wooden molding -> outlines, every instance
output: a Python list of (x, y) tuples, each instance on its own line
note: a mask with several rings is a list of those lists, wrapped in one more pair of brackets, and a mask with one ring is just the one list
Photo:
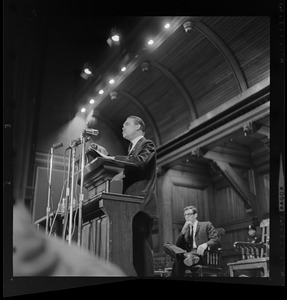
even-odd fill
[(207, 158), (217, 162), (218, 161), (224, 162), (229, 164), (232, 165), (238, 165), (245, 168), (249, 169), (252, 164), (250, 159), (247, 159), (241, 156), (240, 157), (238, 156), (227, 154), (222, 153), (213, 151), (208, 151), (203, 155), (205, 159), (206, 158)]
[[(267, 102), (242, 115), (239, 115), (235, 118), (230, 120), (227, 119), (225, 123), (219, 126), (208, 124), (205, 127), (204, 124), (198, 128), (194, 128), (186, 137), (182, 137), (175, 141), (170, 142), (170, 145), (161, 146), (158, 150), (158, 164), (160, 165), (167, 164), (188, 154), (194, 149), (201, 148), (221, 139), (229, 135), (238, 130), (241, 130), (242, 126), (247, 122), (251, 120), (258, 120), (270, 114), (270, 104), (271, 103)], [(200, 127), (204, 126), (203, 128)]]

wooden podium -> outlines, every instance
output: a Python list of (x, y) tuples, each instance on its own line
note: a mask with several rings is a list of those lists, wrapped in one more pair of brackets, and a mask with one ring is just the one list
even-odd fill
[[(80, 246), (87, 249), (90, 252), (100, 257), (117, 265), (129, 276), (137, 276), (136, 272), (133, 265), (133, 243), (132, 224), (134, 216), (140, 211), (140, 207), (143, 202), (143, 197), (110, 192), (110, 184), (114, 176), (121, 172), (123, 172), (129, 168), (138, 168), (135, 164), (97, 157), (84, 167), (84, 178), (83, 182), (84, 186), (88, 191), (88, 199), (84, 199), (82, 206), (82, 218), (81, 239)], [(66, 239), (67, 236), (63, 237), (62, 231), (65, 217), (63, 213), (57, 214), (53, 228), (53, 234)], [(72, 239), (75, 243), (78, 238), (77, 234), (78, 230), (78, 206), (73, 208), (73, 226), (75, 226), (74, 234), (72, 235)], [(46, 222), (46, 216), (35, 222), (37, 228), (45, 228)], [(51, 213), (49, 217), (49, 225), (55, 216), (55, 213)]]
[(113, 193), (110, 192), (110, 183), (113, 177), (119, 173), (129, 168), (137, 168), (135, 164), (98, 157), (86, 165), (84, 171), (84, 187), (89, 190), (89, 199), (84, 202), (82, 208), (82, 238), (81, 245), (85, 248), (104, 259), (112, 262), (119, 266), (128, 276), (137, 276), (133, 264), (133, 250), (132, 227), (133, 217), (140, 211), (140, 207), (143, 202), (143, 197)]

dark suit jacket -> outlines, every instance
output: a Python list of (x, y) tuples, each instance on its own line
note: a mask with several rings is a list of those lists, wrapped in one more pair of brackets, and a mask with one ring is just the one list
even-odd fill
[[(216, 232), (214, 227), (211, 222), (207, 221), (206, 222), (202, 222), (198, 221), (197, 228), (195, 234), (195, 242), (197, 246), (197, 247), (201, 244), (206, 243), (211, 247), (219, 244), (219, 240)], [(190, 246), (188, 242), (188, 229), (184, 235), (181, 231), (177, 238), (176, 242), (176, 246), (177, 246), (189, 252), (191, 250)]]
[(128, 156), (124, 156), (116, 155), (115, 158), (116, 160), (125, 161), (131, 162), (136, 164), (137, 168), (132, 169), (128, 170), (125, 174), (125, 178), (123, 178), (123, 193), (131, 195), (144, 196), (144, 202), (141, 208), (141, 210), (145, 212), (152, 217), (157, 217), (157, 208), (155, 188), (156, 188), (156, 147), (152, 141), (143, 137), (137, 143), (132, 151)]

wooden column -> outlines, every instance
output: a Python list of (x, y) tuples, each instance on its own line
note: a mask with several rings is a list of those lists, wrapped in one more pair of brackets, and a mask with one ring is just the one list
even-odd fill
[(172, 223), (172, 185), (169, 175), (169, 171), (162, 176), (161, 177), (159, 190), (160, 194), (162, 200), (161, 211), (162, 220), (158, 221), (162, 223), (162, 243), (161, 248), (163, 244), (168, 242), (173, 243), (174, 241)]

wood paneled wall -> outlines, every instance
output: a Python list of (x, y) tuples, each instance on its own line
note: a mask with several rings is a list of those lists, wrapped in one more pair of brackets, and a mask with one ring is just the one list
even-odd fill
[(177, 236), (184, 222), (183, 212), (183, 208), (189, 205), (193, 205), (198, 208), (199, 212), (198, 215), (199, 215), (198, 219), (204, 221), (214, 219), (208, 203), (208, 199), (212, 193), (212, 183), (208, 177), (203, 175), (197, 176), (194, 174), (170, 169), (163, 175), (158, 178), (158, 191), (159, 217), (158, 224), (159, 232), (158, 236), (159, 240), (158, 245), (158, 249), (154, 249), (162, 252), (162, 245), (167, 242), (174, 243)]

